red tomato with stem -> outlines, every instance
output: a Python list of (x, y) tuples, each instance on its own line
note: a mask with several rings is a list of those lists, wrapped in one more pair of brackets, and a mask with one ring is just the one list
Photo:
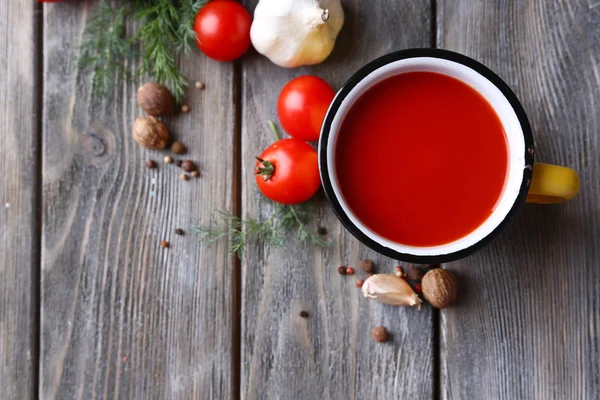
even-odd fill
[(197, 36), (196, 43), (200, 50), (209, 57), (221, 61), (230, 61), (238, 58), (244, 54), (250, 46), (250, 29), (252, 21), (251, 17), (247, 10), (239, 3), (232, 1), (212, 1), (201, 8), (196, 16), (194, 23), (194, 30)]
[(278, 116), (282, 126), (287, 133), (296, 138), (308, 141), (315, 141), (319, 139), (321, 127), (328, 108), (332, 101), (335, 95), (335, 91), (323, 80), (315, 76), (306, 75), (296, 78), (287, 83), (283, 88), (279, 96), (277, 107)]
[(257, 184), (262, 193), (268, 198), (276, 202), (284, 204), (298, 204), (308, 200), (316, 193), (321, 184), (319, 173), (317, 152), (308, 144), (300, 139), (289, 138), (279, 140), (266, 149), (257, 159), (255, 170)]

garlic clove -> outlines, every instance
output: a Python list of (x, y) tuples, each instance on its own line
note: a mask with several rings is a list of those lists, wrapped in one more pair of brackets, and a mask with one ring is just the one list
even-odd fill
[(377, 274), (370, 276), (363, 284), (362, 289), (364, 297), (372, 298), (381, 303), (402, 306), (415, 306), (420, 309), (422, 301), (405, 280), (392, 274)]

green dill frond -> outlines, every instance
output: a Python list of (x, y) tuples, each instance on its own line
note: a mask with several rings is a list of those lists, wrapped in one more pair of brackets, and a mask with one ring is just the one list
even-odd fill
[(219, 211), (217, 215), (219, 220), (214, 216), (208, 226), (194, 228), (200, 235), (200, 240), (208, 245), (224, 237), (231, 237), (231, 252), (242, 258), (248, 240), (254, 239), (261, 243), (280, 248), (285, 247), (287, 235), (295, 230), (298, 240), (316, 247), (327, 247), (329, 243), (310, 230), (307, 225), (318, 215), (316, 210), (310, 203), (305, 203), (295, 206), (277, 204), (271, 215), (267, 220), (259, 221), (252, 219), (243, 220), (229, 213)]
[(118, 82), (129, 79), (130, 75), (125, 64), (126, 60), (135, 57), (136, 53), (132, 42), (126, 38), (125, 31), (126, 17), (130, 11), (128, 5), (124, 4), (117, 7), (113, 7), (103, 0), (92, 12), (87, 22), (85, 30), (80, 47), (78, 64), (82, 70), (89, 70), (93, 73), (92, 92), (95, 96), (101, 97), (107, 95), (108, 91)]

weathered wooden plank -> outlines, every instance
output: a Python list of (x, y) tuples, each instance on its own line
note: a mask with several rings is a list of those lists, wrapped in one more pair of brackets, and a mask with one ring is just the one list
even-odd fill
[[(368, 257), (378, 261), (381, 270), (392, 272), (396, 263), (368, 250), (342, 228), (324, 200), (319, 198), (323, 216), (320, 224), (328, 229), (328, 238), (332, 244), (326, 251), (298, 244), (291, 236), (288, 249), (280, 250), (253, 244), (248, 247), (243, 263), (242, 366), (241, 397), (251, 399), (276, 398), (284, 399), (431, 398), (434, 390), (433, 366), (432, 314), (429, 308), (419, 311), (384, 306), (365, 300), (355, 285), (356, 277), (341, 277), (336, 270), (342, 263), (356, 266), (361, 258)], [(283, 85), (292, 78), (306, 74), (314, 74), (325, 79), (336, 88), (364, 63), (386, 53), (408, 47), (425, 47), (430, 42), (429, 1), (381, 1), (375, 2), (344, 1), (346, 22), (333, 55), (321, 65), (310, 68), (284, 69), (273, 65), (264, 57), (254, 54), (245, 59), (243, 74), (242, 176), (243, 188), (243, 215), (255, 218), (267, 218), (274, 208), (258, 193), (253, 175), (254, 158), (274, 140), (265, 122), (270, 119), (276, 120), (276, 100)], [(393, 342), (378, 345), (371, 339), (371, 328), (384, 324), (394, 336)], [(301, 309), (311, 314), (308, 319), (299, 318)], [(247, 5), (251, 11), (257, 2), (248, 0)]]
[(443, 397), (455, 399), (477, 398), (510, 399), (525, 398), (596, 399), (600, 391), (600, 207), (600, 166), (597, 159), (600, 122), (600, 9), (585, 1), (552, 2), (537, 0), (524, 2), (500, 1), (438, 2), (438, 43), (440, 47), (462, 52), (485, 63), (506, 80), (524, 104), (534, 131), (537, 160), (566, 165), (579, 170), (582, 181), (581, 195), (567, 204), (551, 206), (527, 205), (512, 227), (490, 246), (476, 255), (448, 266), (461, 276), (461, 304), (442, 313), (442, 377)]
[[(188, 78), (206, 80), (206, 90), (189, 89), (186, 101), (192, 112), (167, 118), (166, 123), (172, 134), (189, 146), (189, 153), (185, 157), (199, 162), (203, 177), (184, 182), (177, 178), (181, 172), (175, 165), (166, 165), (161, 161), (168, 151), (147, 151), (134, 142), (130, 134), (133, 121), (143, 113), (135, 101), (136, 87), (124, 84), (105, 102), (90, 95), (91, 75), (77, 70), (75, 54), (92, 2), (66, 2), (46, 8), (44, 26), (45, 45), (44, 136), (43, 190), (44, 194), (43, 231), (41, 394), (43, 398), (72, 399), (230, 398), (230, 362), (232, 310), (231, 260), (226, 239), (210, 247), (201, 246), (196, 235), (189, 232), (184, 236), (175, 236), (174, 229), (208, 223), (211, 209), (231, 210), (234, 109), (232, 95), (233, 67), (197, 55), (183, 63)], [(149, 159), (158, 160), (158, 170), (146, 169), (144, 162)], [(163, 238), (172, 244), (168, 250), (158, 244)]]
[(3, 399), (28, 399), (34, 397), (37, 360), (37, 339), (35, 294), (39, 288), (36, 271), (38, 267), (39, 247), (38, 219), (36, 215), (39, 162), (38, 100), (40, 92), (36, 86), (36, 59), (40, 44), (36, 42), (33, 2), (3, 2), (0, 6), (0, 92), (0, 126), (2, 130), (0, 141), (0, 384)]

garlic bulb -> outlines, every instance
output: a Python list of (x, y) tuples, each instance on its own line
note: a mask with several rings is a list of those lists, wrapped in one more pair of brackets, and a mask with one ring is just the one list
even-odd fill
[(318, 64), (327, 58), (333, 50), (336, 38), (343, 25), (344, 15), (340, 0), (260, 0), (256, 7), (250, 33), (252, 43), (256, 50), (267, 57), (274, 63), (283, 67), (292, 68), (297, 66)]
[(376, 274), (371, 276), (363, 283), (362, 292), (365, 297), (373, 298), (382, 303), (401, 306), (416, 306), (419, 310), (422, 302), (418, 296), (412, 289), (408, 283), (403, 279), (391, 274)]

